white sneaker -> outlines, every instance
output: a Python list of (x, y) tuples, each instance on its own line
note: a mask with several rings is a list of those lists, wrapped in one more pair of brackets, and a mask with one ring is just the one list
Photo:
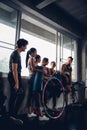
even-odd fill
[(32, 117), (36, 117), (38, 116), (34, 113), (33, 113), (26, 115), (30, 118)]
[(48, 121), (50, 119), (44, 115), (43, 116), (39, 116), (39, 120), (42, 121)]

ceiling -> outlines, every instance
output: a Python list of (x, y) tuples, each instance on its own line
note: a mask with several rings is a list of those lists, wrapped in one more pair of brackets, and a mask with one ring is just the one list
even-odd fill
[(30, 7), (38, 12), (43, 15), (47, 17), (57, 23), (68, 29), (74, 33), (75, 33), (80, 36), (83, 37), (87, 34), (87, 0), (17, 0), (25, 4), (29, 7)]

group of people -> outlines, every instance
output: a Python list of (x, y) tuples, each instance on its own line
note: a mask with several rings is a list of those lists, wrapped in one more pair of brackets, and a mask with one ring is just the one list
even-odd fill
[[(32, 47), (27, 51), (26, 58), (26, 66), (29, 72), (28, 82), (28, 86), (29, 92), (27, 105), (28, 109), (28, 114), (27, 114), (29, 118), (39, 116), (39, 120), (49, 120), (49, 117), (46, 116), (42, 108), (42, 99), (41, 95), (43, 88), (44, 85), (48, 79), (48, 78), (53, 76), (56, 71), (55, 66), (56, 68), (56, 62), (54, 61), (51, 62), (51, 66), (49, 69), (47, 66), (49, 62), (49, 59), (46, 57), (43, 58), (41, 62), (41, 56), (37, 54), (37, 49)], [(18, 115), (17, 114), (20, 107), (20, 105), (24, 98), (24, 93), (21, 76), (21, 69), (22, 67), (21, 62), (21, 58), (20, 53), (26, 50), (28, 43), (28, 41), (24, 39), (19, 39), (17, 42), (17, 47), (12, 53), (10, 57), (9, 63), (9, 67), (8, 80), (10, 84), (10, 89), (11, 91), (9, 103), (9, 114), (10, 118), (21, 123), (23, 123), (23, 121), (18, 119)], [(70, 91), (70, 85), (72, 80), (71, 75), (72, 77), (72, 69), (71, 64), (73, 60), (73, 58), (72, 57), (68, 57), (67, 62), (63, 64), (60, 71), (63, 79), (63, 85), (65, 88), (66, 93), (65, 96), (66, 105), (68, 105), (68, 94)], [(38, 64), (41, 63), (41, 65)]]

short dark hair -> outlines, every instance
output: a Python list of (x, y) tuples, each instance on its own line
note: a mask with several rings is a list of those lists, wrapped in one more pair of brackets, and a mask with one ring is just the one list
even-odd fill
[(56, 62), (55, 61), (51, 61), (51, 65), (52, 64), (56, 66)]
[(41, 58), (41, 56), (37, 54), (35, 57), (36, 61)]
[(70, 58), (73, 62), (73, 59), (70, 55), (68, 58)]
[(48, 62), (49, 62), (49, 59), (45, 57), (44, 56), (43, 61)]
[(28, 41), (24, 39), (19, 39), (17, 42), (17, 47), (20, 48), (23, 46), (24, 46), (28, 45)]

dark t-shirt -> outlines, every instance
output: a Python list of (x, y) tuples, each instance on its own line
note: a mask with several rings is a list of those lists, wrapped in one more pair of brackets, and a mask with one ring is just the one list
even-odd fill
[(18, 73), (21, 73), (21, 67), (22, 69), (21, 64), (21, 57), (19, 53), (18, 53), (16, 49), (15, 51), (13, 51), (10, 57), (9, 64), (9, 71), (12, 72), (12, 63), (18, 64)]

